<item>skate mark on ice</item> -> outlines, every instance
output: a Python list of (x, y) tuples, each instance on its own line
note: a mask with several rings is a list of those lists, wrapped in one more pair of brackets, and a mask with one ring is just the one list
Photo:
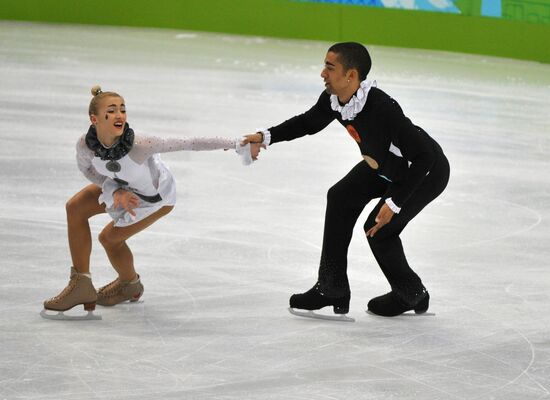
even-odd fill
[[(250, 181), (245, 179), (234, 176), (225, 176), (224, 179), (238, 182), (238, 183), (259, 188), (271, 194), (286, 194), (291, 195), (295, 197), (303, 198), (311, 200), (312, 199), (318, 200), (318, 195), (310, 195), (304, 192), (299, 192), (291, 190), (285, 189), (279, 189), (273, 186), (268, 185)], [(203, 171), (204, 173), (212, 176), (214, 180), (219, 179), (219, 175), (215, 172)]]
[[(361, 383), (372, 382), (396, 382), (400, 384), (404, 382), (410, 382), (430, 389), (436, 392), (444, 394), (444, 397), (437, 397), (444, 399), (449, 399), (466, 400), (466, 398), (449, 392), (439, 387), (430, 384), (413, 377), (408, 374), (404, 374), (380, 365), (376, 363), (367, 363), (364, 365), (382, 371), (392, 376), (391, 377), (387, 377), (367, 379), (358, 379), (348, 380), (344, 379), (340, 380), (331, 380), (340, 384), (363, 382)], [(302, 378), (298, 373), (297, 376), (303, 380), (308, 378)], [(361, 396), (356, 398), (362, 398)]]
[(167, 344), (162, 334), (159, 330), (156, 325), (150, 318), (146, 317), (145, 319), (147, 323), (148, 324), (153, 328), (156, 334), (161, 341), (164, 346)]
[(194, 349), (193, 351), (189, 352), (175, 360), (176, 362), (180, 362), (187, 359), (193, 355), (199, 353), (203, 350), (213, 345), (213, 344), (222, 340), (222, 337), (216, 337)]
[[(471, 348), (472, 338), (464, 338), (461, 340), (454, 340), (452, 344), (446, 343), (425, 349), (407, 352), (405, 356), (399, 355), (384, 359), (384, 362), (393, 362), (398, 361), (404, 358), (409, 359), (417, 359), (424, 364), (431, 366), (437, 371), (461, 374), (468, 373), (473, 373), (472, 369), (461, 367), (457, 367), (450, 365), (442, 365), (436, 362), (431, 362), (425, 359), (425, 355), (431, 355), (439, 351), (444, 351), (449, 350), (449, 346), (460, 349), (467, 352), (471, 352), (493, 360), (510, 368), (514, 368), (514, 366), (499, 359), (490, 354)], [(416, 341), (418, 338), (431, 336), (424, 333), (420, 333), (401, 342), (384, 347), (384, 353), (395, 352), (401, 353), (403, 350), (408, 348), (409, 343)], [(504, 384), (508, 382), (506, 379), (502, 378), (501, 374), (482, 373), (476, 370), (475, 375), (483, 378), (500, 381)], [(495, 335), (492, 333), (476, 340), (477, 343)], [(371, 350), (359, 352), (366, 359)], [(371, 365), (374, 367), (378, 367), (378, 365)], [(439, 335), (434, 334), (435, 338)]]
[[(36, 301), (32, 301), (28, 302), (22, 302), (16, 305), (12, 305), (4, 307), (0, 307), (0, 313), (2, 313), (10, 311), (16, 311), (22, 309), (34, 308), (36, 305)], [(10, 319), (15, 320), (19, 320), (26, 319), (26, 316), (20, 314), (16, 316), (10, 316)]]
[(515, 383), (523, 376), (525, 376), (531, 381), (544, 391), (546, 395), (550, 394), (550, 391), (533, 377), (531, 375), (529, 372), (533, 365), (536, 357), (535, 356), (536, 352), (532, 343), (524, 334), (515, 328), (510, 328), (515, 332), (524, 339), (524, 340), (529, 346), (531, 354), (531, 358), (527, 366), (522, 370), (520, 374), (513, 379), (508, 382), (500, 387), (492, 390), (484, 394), (485, 395), (498, 391), (511, 385)]
[[(79, 344), (73, 344), (69, 347), (75, 351), (83, 355), (94, 363), (95, 367), (100, 368), (101, 366), (100, 360), (99, 362), (100, 357), (95, 354), (91, 354), (87, 351), (82, 348)], [(75, 371), (78, 368), (74, 368)]]
[(98, 397), (100, 397), (100, 392), (95, 391), (91, 385), (87, 383), (87, 379), (82, 377), (81, 373), (87, 371), (81, 371), (81, 369), (74, 365), (72, 358), (71, 359), (71, 365), (74, 367), (69, 370), (72, 371), (76, 371), (76, 376), (79, 382), (85, 387), (94, 395)]
[(372, 366), (379, 369), (387, 372), (398, 377), (400, 381), (411, 381), (422, 386), (424, 386), (433, 390), (444, 394), (450, 397), (445, 398), (453, 398), (461, 400), (465, 400), (467, 398), (453, 394), (440, 388), (414, 378), (408, 375), (404, 375), (395, 371), (380, 366), (376, 364), (369, 364)]
[[(530, 360), (528, 364), (514, 379), (510, 380), (503, 385), (484, 393), (476, 398), (484, 397), (489, 394), (497, 392), (513, 384), (517, 381), (523, 376), (525, 376), (531, 381), (535, 384), (546, 393), (546, 395), (550, 394), (549, 388), (548, 389), (529, 374), (529, 371), (532, 367), (534, 363), (536, 357), (535, 356), (536, 351), (531, 341), (520, 331), (516, 328), (508, 325), (504, 325), (506, 328), (511, 330), (516, 333), (526, 342), (529, 347), (530, 355)], [(476, 313), (481, 316), (489, 320), (491, 319), (485, 315), (477, 310), (467, 307), (465, 308), (469, 310), (473, 313)], [(504, 361), (498, 360), (502, 363)], [(504, 363), (508, 365), (510, 364)]]
[(178, 327), (173, 328), (172, 331), (173, 331), (179, 328), (183, 324), (193, 318), (194, 315), (197, 308), (197, 302), (196, 298), (192, 295), (190, 291), (177, 280), (174, 280), (176, 285), (180, 288), (181, 291), (185, 293), (192, 303), (190, 315), (189, 313), (178, 325)]
[[(202, 241), (213, 241), (228, 244), (246, 245), (250, 247), (250, 242), (247, 240), (231, 240), (223, 238), (207, 238), (203, 236), (189, 235), (172, 232), (167, 232), (147, 231), (148, 230), (140, 232), (140, 236), (146, 236), (148, 235), (152, 236), (171, 237), (185, 239), (194, 239)], [(298, 237), (294, 237), (265, 231), (255, 231), (262, 234), (267, 233), (272, 236), (281, 237), (286, 240), (291, 239), (295, 241), (306, 245), (317, 250), (321, 250), (321, 246), (315, 244)], [(103, 229), (103, 225), (93, 225), (89, 225), (99, 231)], [(271, 245), (270, 249), (277, 247), (283, 247), (276, 245)], [(252, 230), (248, 230), (248, 232), (256, 232)], [(62, 228), (66, 229), (65, 224)]]
[(510, 207), (516, 207), (525, 211), (533, 216), (535, 220), (534, 222), (524, 227), (521, 227), (516, 230), (511, 231), (486, 239), (475, 240), (468, 243), (458, 244), (448, 247), (433, 248), (433, 250), (438, 250), (458, 249), (462, 248), (490, 244), (496, 242), (526, 233), (538, 226), (543, 220), (541, 213), (531, 208), (521, 204), (496, 198), (488, 200), (488, 201), (496, 203), (502, 203)]
[[(524, 303), (529, 306), (533, 312), (536, 312), (534, 308), (532, 306), (532, 302), (521, 295), (516, 293), (513, 293), (512, 291), (515, 285), (514, 284), (510, 284), (505, 287), (504, 292), (511, 297), (519, 299)], [(546, 296), (547, 294), (547, 289), (545, 288), (544, 290), (536, 291), (530, 291), (529, 295), (542, 295)]]
[[(140, 232), (140, 237), (146, 236), (169, 237), (184, 239), (208, 240), (228, 244), (233, 244), (250, 245), (250, 242), (246, 240), (232, 240), (221, 238), (210, 239), (203, 236), (191, 235), (173, 232), (163, 232), (151, 230), (147, 230)], [(46, 225), (50, 228), (54, 228), (60, 230), (66, 231), (66, 222), (57, 220), (45, 219), (34, 219), (31, 221), (27, 219), (0, 216), (0, 219), (12, 220), (13, 221), (30, 223), (30, 224), (43, 226)], [(275, 232), (256, 231), (261, 234), (265, 234), (267, 233), (272, 236), (281, 237), (286, 240), (290, 239), (302, 244), (304, 244), (316, 250), (321, 250), (321, 246), (302, 239), (303, 238), (279, 234)], [(93, 233), (99, 232), (104, 228), (104, 224), (94, 223), (90, 223), (89, 225)], [(268, 249), (269, 255), (273, 248), (280, 247), (277, 245), (272, 245)], [(255, 232), (250, 229), (249, 232)]]

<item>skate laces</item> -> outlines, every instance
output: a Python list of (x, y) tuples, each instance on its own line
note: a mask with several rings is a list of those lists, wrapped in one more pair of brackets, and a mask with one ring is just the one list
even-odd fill
[(123, 287), (123, 284), (119, 281), (118, 277), (117, 279), (100, 289), (99, 294), (106, 297), (112, 297), (118, 294), (122, 291)]
[(50, 299), (51, 302), (57, 302), (59, 301), (70, 294), (76, 286), (76, 282), (79, 276), (75, 275), (70, 277), (70, 280), (68, 284), (62, 291), (62, 292)]

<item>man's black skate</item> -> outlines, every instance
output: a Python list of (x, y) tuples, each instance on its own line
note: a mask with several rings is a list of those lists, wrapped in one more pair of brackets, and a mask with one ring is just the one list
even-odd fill
[[(339, 297), (330, 297), (323, 294), (319, 288), (319, 283), (315, 283), (317, 284), (307, 292), (300, 294), (295, 294), (290, 297), (290, 306), (289, 310), (292, 314), (305, 317), (353, 322), (353, 319), (345, 316), (349, 310), (350, 295)], [(314, 313), (311, 311), (320, 309), (331, 305), (336, 316), (330, 316)], [(307, 312), (301, 311), (299, 310), (307, 310)]]
[(409, 302), (405, 301), (403, 297), (396, 292), (392, 291), (384, 295), (371, 299), (368, 304), (368, 312), (381, 316), (390, 317), (397, 316), (413, 309), (416, 314), (423, 314), (428, 310), (430, 297), (428, 292), (424, 288), (423, 291)]

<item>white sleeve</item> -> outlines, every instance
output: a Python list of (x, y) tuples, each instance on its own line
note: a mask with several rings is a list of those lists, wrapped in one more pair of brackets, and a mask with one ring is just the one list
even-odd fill
[(135, 141), (132, 150), (132, 159), (138, 163), (142, 163), (153, 154), (180, 151), (206, 151), (224, 149), (236, 149), (237, 141), (233, 139), (217, 137), (193, 137), (171, 138), (162, 138), (154, 136), (136, 135)]
[(121, 188), (121, 185), (112, 179), (107, 176), (103, 183), (102, 188), (102, 192), (98, 199), (99, 203), (105, 203), (106, 207), (109, 208), (113, 207), (114, 200), (113, 196), (115, 191)]
[(385, 201), (385, 202), (388, 206), (395, 214), (399, 214), (400, 210), (401, 212), (401, 207), (399, 207), (393, 202), (392, 198), (387, 198)]
[(269, 146), (271, 142), (271, 134), (269, 130), (267, 129), (258, 129), (257, 132), (261, 132), (263, 135), (263, 140), (262, 144), (266, 146)]
[(93, 183), (101, 187), (106, 178), (105, 176), (101, 174), (93, 167), (92, 162), (94, 155), (93, 151), (88, 148), (85, 142), (85, 134), (77, 141), (76, 152), (77, 165), (79, 169), (84, 175), (85, 177)]

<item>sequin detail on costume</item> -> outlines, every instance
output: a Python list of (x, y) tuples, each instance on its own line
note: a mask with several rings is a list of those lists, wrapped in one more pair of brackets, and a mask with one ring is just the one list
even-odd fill
[(350, 291), (349, 283), (346, 272), (346, 265), (341, 265), (331, 260), (322, 253), (319, 267), (318, 280), (320, 292), (330, 297), (339, 297), (349, 295)]

